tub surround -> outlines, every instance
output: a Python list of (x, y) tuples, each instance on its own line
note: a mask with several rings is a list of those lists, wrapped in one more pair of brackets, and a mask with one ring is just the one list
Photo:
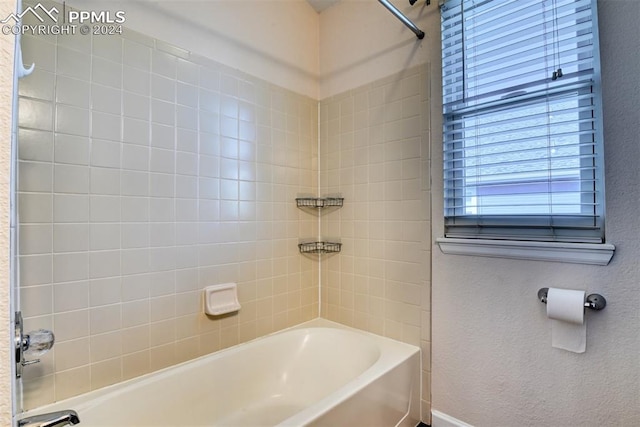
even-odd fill
[[(58, 343), (39, 363), (24, 370), (24, 409), (73, 396), (231, 346), (318, 316), (317, 264), (297, 253), (298, 235), (317, 235), (317, 222), (295, 208), (295, 196), (316, 192), (317, 160), (317, 102), (220, 64), (127, 29), (123, 36), (95, 37), (23, 37), (24, 61), (37, 63), (34, 73), (20, 81), (19, 184), (21, 304), (27, 330), (42, 328), (55, 330)], [(241, 311), (236, 315), (209, 319), (202, 311), (202, 289), (207, 285), (237, 281)]]
[(340, 237), (343, 244), (340, 254), (322, 257), (321, 312), (328, 319), (422, 347), (423, 358), (423, 420), (429, 420), (430, 291), (429, 280), (430, 261), (429, 220), (430, 180), (429, 175), (429, 136), (428, 65), (421, 65), (324, 100), (320, 104), (320, 158), (321, 194), (340, 194), (346, 199), (341, 209), (321, 216), (323, 237)]

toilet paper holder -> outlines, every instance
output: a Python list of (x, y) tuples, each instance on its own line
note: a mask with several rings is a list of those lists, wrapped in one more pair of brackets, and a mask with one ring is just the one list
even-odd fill
[[(591, 294), (587, 296), (584, 304), (585, 308), (589, 308), (595, 310), (603, 310), (606, 306), (606, 299), (602, 295), (598, 294)], [(549, 288), (540, 288), (537, 294), (540, 301), (545, 304), (547, 303), (547, 297)]]

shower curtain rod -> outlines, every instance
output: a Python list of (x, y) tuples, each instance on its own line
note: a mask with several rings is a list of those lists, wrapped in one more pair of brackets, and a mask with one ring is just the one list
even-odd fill
[(397, 8), (387, 0), (377, 0), (386, 8), (403, 23), (415, 34), (418, 39), (423, 39), (426, 34), (422, 31)]

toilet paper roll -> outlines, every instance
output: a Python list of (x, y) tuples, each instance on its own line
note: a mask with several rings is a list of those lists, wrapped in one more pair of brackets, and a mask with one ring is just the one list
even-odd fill
[(553, 347), (562, 349), (578, 353), (583, 353), (586, 349), (586, 323), (584, 317), (584, 311), (585, 291), (549, 288), (547, 296), (547, 317), (551, 319), (552, 343)]

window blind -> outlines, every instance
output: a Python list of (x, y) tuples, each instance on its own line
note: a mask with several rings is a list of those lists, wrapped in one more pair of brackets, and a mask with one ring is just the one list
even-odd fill
[(443, 75), (445, 236), (451, 237), (582, 242), (602, 242), (604, 238), (604, 211), (601, 106), (599, 80), (599, 62), (596, 19), (593, 0), (558, 0), (536, 1), (508, 0), (447, 0), (442, 7), (442, 59)]

